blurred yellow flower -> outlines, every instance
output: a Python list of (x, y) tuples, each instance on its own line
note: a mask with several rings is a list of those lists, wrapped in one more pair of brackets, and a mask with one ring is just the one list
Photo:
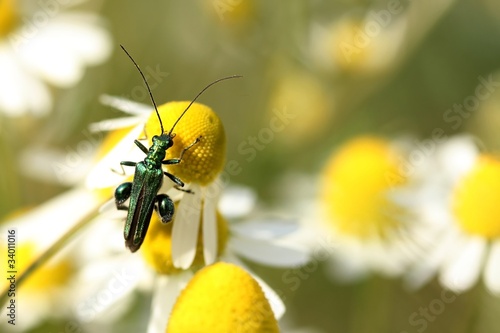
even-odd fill
[(280, 132), (285, 130), (287, 134), (279, 136), (281, 140), (288, 144), (298, 145), (307, 143), (325, 133), (330, 127), (331, 121), (334, 115), (332, 97), (327, 92), (320, 82), (312, 75), (304, 71), (293, 71), (283, 75), (278, 81), (275, 86), (270, 97), (269, 107), (269, 111), (272, 112), (271, 116), (275, 116), (275, 112), (281, 112), (286, 114), (290, 120), (280, 127), (272, 130)]
[[(9, 235), (8, 248), (6, 243), (0, 248), (4, 254), (0, 267), (7, 276), (2, 280), (0, 289), (5, 292), (8, 288), (12, 291), (8, 295), (9, 302), (14, 302), (18, 316), (15, 320), (15, 328), (26, 331), (46, 321), (71, 315), (71, 308), (74, 295), (77, 273), (80, 266), (78, 248), (71, 247), (61, 251), (40, 266), (35, 266), (33, 271), (27, 272), (28, 268), (33, 269), (32, 265), (39, 260), (41, 254), (79, 220), (98, 206), (98, 199), (82, 191), (75, 190), (55, 198), (29, 211), (14, 215), (6, 221), (1, 223), (0, 230), (4, 235)], [(9, 309), (4, 307), (1, 312), (4, 319)], [(7, 323), (6, 319), (0, 323), (0, 327)], [(23, 274), (25, 278), (21, 284), (20, 279)], [(29, 313), (29, 316), (19, 316), (23, 313)], [(81, 208), (77, 212), (75, 207)]]
[(242, 27), (255, 17), (256, 6), (254, 0), (204, 0), (206, 10), (210, 11), (220, 24), (225, 26), (236, 27)]
[(390, 15), (386, 18), (380, 18), (371, 12), (362, 17), (348, 15), (338, 19), (326, 27), (314, 26), (312, 30), (311, 43), (311, 48), (312, 57), (320, 67), (336, 71), (354, 74), (371, 74), (387, 69), (395, 62), (403, 44), (405, 31), (405, 15)]
[(477, 160), (474, 166), (458, 183), (454, 191), (452, 207), (458, 224), (468, 233), (490, 239), (500, 238), (500, 206), (498, 203), (497, 196), (500, 191), (500, 161), (495, 157), (488, 155), (480, 155)]
[(330, 55), (335, 62), (344, 70), (356, 70), (363, 66), (363, 63), (367, 62), (374, 51), (374, 45), (367, 40), (363, 42), (362, 40), (364, 33), (363, 29), (364, 22), (360, 20), (346, 20), (343, 24), (339, 24), (336, 27), (336, 31), (329, 36), (328, 46)]
[(373, 270), (389, 276), (395, 276), (403, 273), (418, 253), (414, 244), (416, 240), (412, 233), (411, 215), (409, 209), (400, 202), (400, 197), (410, 182), (409, 177), (400, 167), (407, 150), (402, 143), (393, 142), (383, 138), (374, 136), (360, 136), (347, 141), (331, 155), (319, 179), (319, 196), (318, 200), (321, 224), (320, 229), (322, 235), (330, 235), (333, 243), (337, 245), (332, 254), (332, 270), (335, 278), (350, 280), (358, 278)]
[[(74, 263), (67, 257), (49, 263), (40, 268), (28, 277), (22, 287), (25, 292), (42, 294), (47, 293), (49, 294), (58, 288), (65, 285), (70, 281), (71, 277), (75, 270)], [(17, 247), (16, 255), (17, 259), (16, 260), (19, 264), (17, 268), (20, 274), (36, 259), (36, 245), (32, 242), (28, 242), (22, 243)]]
[(0, 4), (0, 38), (8, 35), (15, 27), (19, 20), (18, 8), (16, 6), (16, 0), (3, 0)]
[(322, 202), (329, 220), (338, 232), (351, 236), (361, 238), (384, 238), (400, 226), (400, 220), (403, 209), (388, 197), (388, 193), (392, 188), (403, 184), (406, 180), (404, 176), (399, 177), (396, 181), (391, 181), (390, 175), (399, 174), (398, 153), (393, 145), (384, 139), (373, 137), (356, 138), (345, 144), (332, 157), (325, 168), (323, 180)]

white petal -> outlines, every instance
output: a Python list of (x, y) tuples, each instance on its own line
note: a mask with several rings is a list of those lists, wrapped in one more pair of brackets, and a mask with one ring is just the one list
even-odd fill
[(253, 220), (231, 224), (231, 231), (240, 236), (249, 238), (262, 239), (273, 239), (286, 236), (295, 232), (300, 228), (299, 224), (295, 221), (275, 219), (270, 219), (266, 220)]
[(455, 256), (451, 258), (443, 268), (440, 275), (440, 279), (441, 284), (453, 291), (458, 292), (468, 290), (478, 279), (483, 261), (486, 248), (486, 243), (484, 239), (478, 237), (474, 237), (466, 241), (466, 242), (462, 248), (457, 248), (458, 251)]
[(153, 298), (151, 308), (151, 312), (147, 332), (150, 333), (165, 333), (169, 317), (173, 307), (180, 293), (184, 288), (192, 276), (191, 271), (186, 271), (179, 274), (175, 274), (167, 276), (163, 275), (156, 275), (155, 284), (153, 292)]
[(200, 186), (196, 184), (191, 184), (190, 189), (195, 193), (185, 195), (180, 202), (177, 210), (173, 226), (172, 235), (172, 257), (174, 266), (178, 268), (186, 269), (190, 267), (195, 257), (199, 230), (201, 211), (201, 201), (202, 195)]
[(117, 313), (113, 310), (129, 298), (141, 279), (145, 269), (143, 261), (138, 258), (136, 259), (129, 256), (120, 256), (112, 259), (91, 262), (80, 272), (77, 285), (80, 287), (75, 291), (74, 311), (78, 318), (83, 322), (92, 322), (96, 320), (103, 321), (109, 320), (109, 314), (114, 312), (114, 315), (122, 314), (127, 310), (127, 306)]
[(162, 186), (159, 191), (160, 193), (164, 193), (168, 195), (172, 200), (173, 202), (177, 202), (181, 200), (184, 196), (184, 195), (188, 195), (188, 194), (182, 191), (181, 191), (174, 187), (175, 185), (172, 181), (168, 180), (163, 182)]
[(473, 140), (470, 136), (463, 135), (454, 137), (449, 140), (438, 149), (437, 154), (437, 162), (443, 167), (447, 174), (446, 176), (454, 180), (458, 179), (473, 166), (479, 153), (478, 149)]
[[(102, 214), (107, 214), (112, 213), (115, 209), (116, 211), (116, 206), (115, 199), (113, 198), (105, 202), (99, 209), (99, 213)], [(122, 212), (124, 212), (123, 210)]]
[(368, 275), (368, 266), (363, 261), (348, 255), (337, 255), (332, 257), (332, 260), (326, 261), (325, 269), (327, 274), (337, 281), (344, 283), (357, 281), (360, 280)]
[[(65, 87), (72, 85), (81, 79), (86, 65), (99, 63), (110, 55), (110, 37), (106, 31), (95, 24), (97, 16), (77, 14), (65, 14), (54, 18), (44, 27), (37, 30), (35, 35), (18, 45), (16, 50), (26, 67), (46, 80), (56, 85)], [(31, 33), (24, 31), (25, 36)], [(81, 46), (76, 46), (77, 42)], [(30, 27), (26, 27), (28, 31)]]
[(127, 127), (135, 126), (143, 121), (143, 117), (125, 117), (119, 118), (109, 119), (90, 124), (88, 129), (92, 132), (103, 132), (120, 129)]
[[(95, 152), (95, 146), (77, 152), (69, 151), (64, 152), (59, 150), (43, 147), (35, 147), (25, 149), (21, 154), (19, 162), (19, 167), (25, 175), (35, 179), (50, 183), (56, 183), (69, 186), (80, 182), (88, 173), (91, 167), (92, 158)], [(78, 163), (72, 162), (74, 161), (69, 159), (78, 154)]]
[[(17, 321), (15, 326), (17, 330), (12, 332), (28, 332), (35, 326), (40, 323), (48, 317), (53, 317), (51, 309), (50, 299), (37, 295), (32, 292), (20, 289), (22, 290), (16, 292), (16, 313), (22, 312), (31, 314), (24, 319)], [(0, 312), (1, 317), (6, 319), (9, 311), (5, 305)], [(0, 324), (1, 327), (7, 322)]]
[(124, 112), (136, 116), (149, 117), (150, 113), (154, 111), (152, 106), (147, 104), (138, 103), (122, 97), (107, 95), (102, 95), (99, 100), (102, 104), (107, 105)]
[(111, 35), (105, 29), (100, 26), (100, 20), (98, 16), (90, 14), (72, 12), (74, 13), (65, 13), (58, 18), (54, 30), (57, 30), (57, 37), (67, 48), (71, 49), (76, 57), (84, 64), (89, 65), (93, 65), (101, 63), (110, 56), (112, 49), (112, 42)]
[(222, 214), (228, 218), (235, 218), (243, 216), (251, 212), (254, 207), (257, 200), (257, 196), (253, 190), (247, 187), (239, 186), (232, 186), (226, 189), (225, 189), (219, 202), (219, 209)]
[[(82, 238), (78, 240), (78, 247), (81, 252), (81, 256), (87, 261), (106, 260), (117, 255), (125, 255), (129, 257), (130, 253), (126, 248), (124, 244), (123, 230), (127, 212), (122, 210), (117, 210), (114, 205), (112, 212), (100, 213), (98, 217), (92, 221), (91, 225), (87, 227)], [(141, 257), (138, 256), (132, 256), (129, 260)], [(99, 247), (95, 245), (99, 243)]]
[(41, 38), (32, 38), (28, 43), (24, 44), (20, 50), (19, 54), (25, 66), (30, 69), (33, 73), (56, 86), (67, 87), (77, 82), (83, 75), (83, 69), (71, 50), (67, 48), (61, 47), (60, 43), (55, 35), (56, 33), (52, 31), (47, 31), (43, 35), (39, 32)]
[[(454, 230), (448, 231), (447, 229), (446, 232), (434, 235), (433, 239), (428, 242), (426, 238), (424, 241), (428, 244), (433, 244), (428, 246), (428, 252), (423, 254), (423, 259), (419, 260), (412, 269), (410, 269), (406, 277), (406, 285), (411, 289), (416, 289), (421, 287), (431, 279), (448, 256), (455, 254), (457, 248), (459, 248), (463, 242), (460, 238), (460, 234)], [(422, 237), (429, 237), (432, 235), (423, 233)], [(420, 237), (416, 233), (415, 238)]]
[(489, 256), (485, 266), (484, 276), (484, 280), (485, 284), (490, 291), (496, 294), (500, 294), (500, 240), (497, 240), (492, 244)]
[[(133, 142), (139, 136), (143, 129), (143, 125), (141, 124), (132, 129), (121, 141), (117, 143), (115, 147), (101, 159), (99, 161), (88, 175), (86, 181), (86, 186), (90, 188), (104, 188), (114, 186), (123, 182), (126, 176), (113, 171), (113, 170), (121, 172), (120, 161), (128, 160), (131, 161), (138, 161), (144, 159), (144, 154)], [(124, 167), (125, 171), (130, 171), (126, 174), (133, 174), (133, 168), (129, 167)]]
[(230, 238), (228, 246), (235, 252), (245, 258), (264, 265), (280, 267), (292, 267), (306, 264), (311, 259), (307, 250), (299, 247), (294, 247), (282, 245), (277, 242), (263, 241), (240, 237), (235, 236), (235, 237)]
[(101, 199), (96, 196), (85, 189), (80, 188), (76, 188), (55, 197), (31, 210), (27, 213), (4, 222), (0, 227), (0, 231), (4, 231), (8, 228), (17, 228), (22, 229), (22, 235), (23, 239), (35, 239), (40, 247), (40, 250), (51, 245), (76, 224), (102, 204)]
[(266, 283), (236, 257), (230, 254), (226, 254), (223, 260), (232, 263), (245, 269), (249, 273), (251, 274), (254, 279), (258, 282), (273, 311), (276, 320), (278, 320), (282, 317), (286, 310), (285, 306), (283, 302), (276, 292)]
[(216, 207), (217, 203), (216, 199), (209, 196), (204, 197), (202, 225), (203, 235), (203, 250), (205, 265), (209, 265), (215, 262), (217, 257), (218, 235), (217, 230), (216, 211)]
[(374, 270), (378, 271), (384, 275), (390, 277), (395, 277), (401, 275), (405, 269), (407, 260), (398, 248), (395, 248), (389, 244), (382, 243), (380, 240), (368, 242), (364, 248), (366, 255), (368, 265)]
[(47, 113), (52, 107), (52, 100), (48, 88), (37, 78), (33, 76), (22, 68), (19, 62), (10, 51), (8, 47), (0, 43), (0, 73), (3, 73), (0, 76), (0, 111), (10, 116), (19, 116), (28, 112), (32, 112), (37, 115), (42, 115)]

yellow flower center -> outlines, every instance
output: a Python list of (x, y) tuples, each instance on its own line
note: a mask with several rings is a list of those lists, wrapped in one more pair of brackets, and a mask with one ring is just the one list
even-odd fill
[(316, 137), (329, 128), (329, 120), (332, 115), (330, 101), (328, 95), (322, 85), (313, 77), (306, 73), (296, 72), (281, 79), (276, 86), (275, 90), (271, 98), (270, 105), (271, 117), (276, 118), (276, 113), (285, 112), (290, 115), (290, 120), (282, 122), (271, 122), (276, 128), (274, 130), (278, 133), (285, 130), (295, 135), (283, 135), (282, 138), (292, 143), (303, 143), (305, 139), (311, 139)]
[[(67, 258), (55, 260), (53, 260), (41, 266), (26, 279), (21, 287), (26, 293), (34, 292), (41, 293), (48, 293), (66, 284), (70, 279), (75, 270), (74, 264)], [(36, 258), (36, 247), (34, 243), (28, 242), (17, 244), (15, 255), (15, 264), (18, 274), (22, 273)], [(11, 258), (6, 257), (2, 262), (6, 265)], [(7, 254), (7, 248), (4, 246), (2, 252)], [(5, 266), (3, 270), (5, 273), (8, 269)]]
[[(226, 143), (225, 132), (222, 123), (217, 115), (207, 106), (198, 103), (194, 103), (177, 124), (173, 132), (175, 133), (174, 144), (167, 152), (168, 158), (178, 158), (184, 148), (190, 145), (198, 138), (201, 140), (191, 148), (186, 151), (180, 164), (167, 166), (168, 171), (175, 175), (187, 183), (195, 182), (204, 185), (211, 183), (222, 170), (225, 161), (226, 147)], [(184, 101), (182, 102), (171, 102), (164, 104), (159, 107), (159, 111), (163, 124), (164, 130), (168, 133), (175, 122), (186, 108), (190, 102)], [(145, 129), (150, 141), (153, 135), (157, 135), (161, 134), (160, 124), (156, 115), (153, 111), (146, 124)]]
[(364, 26), (363, 21), (349, 19), (336, 24), (333, 29), (328, 45), (329, 45), (331, 55), (335, 62), (340, 67), (345, 70), (350, 71), (358, 69), (364, 65), (373, 49), (371, 38), (367, 36), (363, 30)]
[(173, 308), (166, 332), (169, 333), (212, 332), (268, 333), (279, 332), (278, 326), (270, 305), (258, 283), (245, 271), (240, 267), (226, 263), (221, 262), (206, 267), (197, 273), (182, 292)]
[(223, 25), (230, 26), (234, 28), (243, 27), (256, 17), (256, 5), (254, 0), (219, 0), (215, 1), (209, 0), (205, 0), (205, 9), (216, 15), (217, 23)]
[[(141, 248), (141, 252), (146, 262), (158, 273), (168, 275), (177, 273), (182, 270), (174, 267), (172, 259), (171, 248), (171, 237), (173, 222), (165, 224), (161, 223), (159, 215), (153, 212), (147, 236)], [(227, 222), (222, 215), (217, 212), (218, 248), (218, 253), (221, 254), (225, 249), (228, 238), (228, 227)], [(201, 268), (204, 264), (203, 253), (203, 244), (202, 225), (200, 222), (200, 231), (198, 238), (196, 253), (192, 266)]]
[(15, 0), (0, 0), (0, 38), (5, 36), (12, 32), (16, 26), (19, 20), (18, 8), (17, 8)]
[(391, 175), (400, 174), (397, 162), (397, 155), (390, 143), (382, 139), (373, 137), (362, 137), (353, 140), (344, 145), (328, 162), (324, 172), (324, 185), (321, 195), (322, 200), (328, 219), (339, 232), (360, 238), (377, 237), (385, 237), (388, 232), (399, 225), (399, 216), (404, 213), (404, 209), (386, 197), (391, 187), (402, 185), (407, 179), (403, 176), (390, 179)]
[(498, 200), (500, 189), (500, 161), (492, 156), (485, 155), (481, 155), (472, 169), (459, 183), (455, 189), (452, 201), (452, 208), (458, 224), (467, 232), (474, 235), (479, 235), (491, 239), (500, 237), (500, 207)]

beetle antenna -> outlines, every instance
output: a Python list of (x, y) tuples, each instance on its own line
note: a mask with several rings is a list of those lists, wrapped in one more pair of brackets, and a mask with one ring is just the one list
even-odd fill
[(156, 113), (159, 120), (160, 125), (162, 134), (164, 133), (164, 130), (161, 118), (159, 114), (158, 109), (151, 90), (145, 76), (140, 68), (133, 58), (125, 48), (124, 46), (120, 44), (120, 46), (122, 49), (131, 60), (135, 66), (138, 70), (145, 84), (150, 96), (151, 101), (154, 107)]
[(180, 120), (192, 105), (197, 99), (197, 98), (205, 92), (211, 86), (224, 80), (236, 78), (240, 78), (243, 76), (239, 75), (231, 75), (233, 76), (224, 77), (216, 80), (209, 84), (198, 93), (186, 108), (173, 125), (171, 129), (168, 134), (170, 136), (175, 127)]

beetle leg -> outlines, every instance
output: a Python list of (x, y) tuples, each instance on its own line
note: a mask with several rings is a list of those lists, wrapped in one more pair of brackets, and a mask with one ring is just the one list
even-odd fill
[(171, 221), (173, 217), (175, 209), (174, 203), (173, 202), (169, 196), (165, 194), (160, 194), (156, 196), (155, 200), (157, 204), (155, 207), (157, 211), (160, 216), (162, 223), (167, 223)]
[(120, 165), (121, 171), (118, 171), (112, 168), (111, 167), (111, 171), (120, 175), (123, 176), (126, 174), (124, 169), (123, 166), (128, 166), (135, 167), (137, 163), (136, 162), (128, 161), (123, 161), (119, 163), (121, 164)]
[(123, 183), (117, 187), (114, 194), (116, 206), (118, 210), (128, 210), (128, 207), (122, 204), (130, 197), (132, 189), (132, 182), (126, 182), (124, 183)]
[(149, 152), (148, 148), (143, 145), (140, 141), (136, 140), (134, 140), (134, 143), (147, 155)]
[(175, 185), (174, 188), (180, 191), (182, 191), (189, 194), (194, 194), (194, 192), (192, 190), (188, 189), (184, 189), (180, 187), (177, 185)]
[(164, 171), (164, 175), (168, 177), (170, 179), (178, 186), (182, 187), (184, 186), (184, 182), (179, 178), (169, 173)]
[(180, 155), (179, 158), (170, 159), (162, 161), (162, 164), (172, 165), (173, 164), (179, 164), (181, 161), (185, 152), (191, 148), (195, 145), (201, 140), (201, 136), (200, 136), (193, 142), (182, 150)]

